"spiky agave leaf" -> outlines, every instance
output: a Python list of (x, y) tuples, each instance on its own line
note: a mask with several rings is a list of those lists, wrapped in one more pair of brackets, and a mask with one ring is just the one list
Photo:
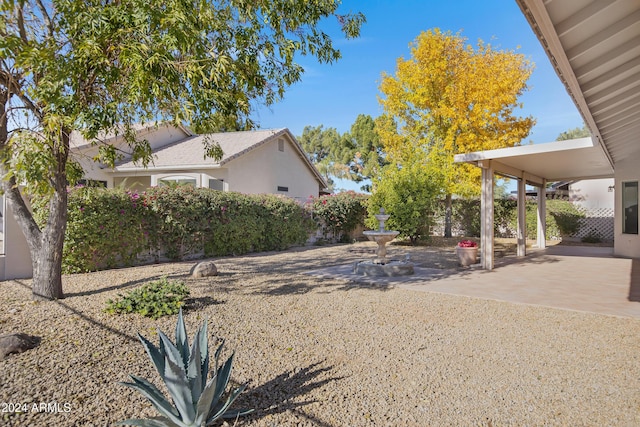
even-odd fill
[[(230, 378), (231, 371), (234, 355), (233, 353), (227, 360), (224, 365), (217, 369), (215, 376), (216, 384), (216, 392), (212, 401), (209, 413), (207, 419), (209, 420), (215, 419), (214, 414), (219, 412), (218, 405), (219, 401), (226, 389)], [(216, 359), (219, 354), (222, 344), (221, 345), (216, 352)]]
[(202, 380), (203, 384), (206, 384), (208, 375), (209, 365), (208, 333), (208, 323), (206, 319), (205, 319), (202, 324), (199, 328), (194, 339), (199, 341), (201, 354), (201, 370)]
[(188, 364), (189, 352), (188, 338), (186, 328), (184, 321), (182, 312), (182, 308), (180, 308), (178, 315), (176, 326), (175, 335), (176, 342), (175, 343), (176, 347), (180, 353), (185, 371)]
[(181, 427), (177, 424), (173, 423), (166, 419), (162, 418), (155, 418), (151, 419), (130, 419), (126, 420), (116, 423), (116, 425), (130, 425), (142, 427)]
[(240, 394), (245, 390), (247, 384), (244, 384), (232, 391), (229, 395), (227, 399), (224, 403), (220, 402), (214, 415), (210, 417), (206, 424), (206, 425), (210, 425), (214, 422), (221, 418), (229, 419), (233, 419), (253, 412), (253, 409), (249, 410), (241, 410), (229, 411), (229, 408)]
[(145, 349), (153, 364), (161, 377), (161, 379), (164, 375), (165, 365), (165, 361), (164, 348), (161, 339), (159, 347), (154, 346), (152, 343), (139, 333), (138, 332), (138, 337)]
[(166, 351), (165, 363), (164, 382), (184, 422), (188, 424), (192, 423), (195, 417), (195, 410), (191, 395), (191, 391), (180, 353), (174, 344), (163, 333), (159, 332)]
[(157, 387), (143, 378), (134, 375), (130, 375), (134, 382), (133, 383), (127, 382), (121, 382), (121, 384), (134, 389), (138, 391), (149, 400), (158, 411), (167, 419), (177, 424), (181, 421), (179, 412), (176, 410), (158, 389)]
[(203, 380), (202, 376), (201, 367), (200, 341), (196, 338), (192, 343), (188, 363), (186, 374), (191, 392), (192, 402), (197, 402), (200, 398), (200, 396), (205, 386), (206, 379)]

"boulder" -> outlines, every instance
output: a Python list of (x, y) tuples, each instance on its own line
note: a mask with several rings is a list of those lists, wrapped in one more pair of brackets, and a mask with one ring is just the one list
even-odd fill
[(40, 342), (40, 337), (27, 335), (22, 333), (14, 333), (0, 336), (0, 360), (4, 360), (7, 355), (14, 353), (21, 353), (37, 346)]
[(191, 276), (195, 278), (199, 278), (212, 276), (216, 276), (218, 273), (217, 268), (213, 261), (204, 261), (198, 263), (193, 266), (190, 272)]

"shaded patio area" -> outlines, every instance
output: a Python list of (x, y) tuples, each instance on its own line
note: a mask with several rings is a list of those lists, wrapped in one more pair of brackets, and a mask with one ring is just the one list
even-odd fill
[(433, 292), (541, 306), (619, 316), (640, 317), (640, 260), (614, 257), (612, 247), (565, 246), (558, 245), (539, 250), (533, 249), (524, 257), (509, 256), (497, 259), (494, 271), (472, 268), (461, 271), (424, 268), (417, 268), (414, 277), (376, 278), (353, 275), (350, 266), (346, 265), (315, 270), (309, 273), (316, 276), (339, 278), (361, 283), (394, 286), (419, 291)]

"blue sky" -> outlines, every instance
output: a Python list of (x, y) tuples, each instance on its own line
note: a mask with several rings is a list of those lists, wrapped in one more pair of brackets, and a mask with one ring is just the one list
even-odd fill
[(344, 0), (338, 12), (362, 11), (368, 20), (363, 26), (360, 39), (347, 40), (343, 38), (332, 21), (322, 23), (342, 53), (342, 59), (333, 64), (319, 64), (312, 58), (299, 58), (306, 71), (301, 81), (290, 87), (283, 100), (267, 108), (259, 108), (253, 116), (262, 129), (288, 127), (294, 135), (299, 136), (306, 125), (336, 128), (341, 133), (348, 131), (359, 114), (368, 114), (375, 118), (382, 113), (377, 99), (380, 94), (378, 88), (382, 73), (395, 74), (396, 61), (399, 57), (410, 58), (410, 45), (421, 32), (436, 27), (465, 37), (468, 43), (475, 46), (479, 38), (496, 49), (513, 50), (525, 55), (536, 66), (528, 82), (530, 89), (520, 98), (524, 105), (520, 115), (534, 117), (538, 122), (524, 143), (540, 143), (554, 141), (562, 131), (582, 126), (582, 119), (552, 67), (540, 44), (514, 0), (456, 0), (452, 1), (424, 0)]

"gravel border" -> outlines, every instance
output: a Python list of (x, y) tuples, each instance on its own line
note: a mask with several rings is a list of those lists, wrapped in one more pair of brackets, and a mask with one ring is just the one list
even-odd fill
[[(173, 336), (175, 315), (154, 321), (136, 315), (116, 316), (103, 313), (106, 301), (146, 281), (164, 276), (185, 281), (193, 294), (184, 318), (191, 336), (203, 318), (209, 318), (209, 331), (226, 340), (226, 354), (235, 350), (233, 381), (250, 384), (236, 406), (257, 408), (255, 413), (231, 424), (241, 426), (369, 426), (481, 425), (640, 426), (640, 320), (400, 289), (389, 286), (365, 286), (335, 279), (324, 279), (301, 274), (309, 270), (352, 262), (368, 253), (366, 244), (307, 248), (215, 260), (220, 275), (197, 280), (187, 277), (193, 262), (159, 264), (63, 277), (65, 300), (35, 303), (30, 301), (30, 280), (0, 281), (0, 333), (21, 332), (42, 337), (39, 347), (0, 362), (0, 405), (28, 404), (28, 413), (0, 412), (0, 424), (11, 426), (106, 426), (129, 417), (152, 417), (157, 413), (143, 397), (118, 383), (134, 373), (159, 385), (159, 380), (135, 335), (139, 332), (155, 341), (156, 327)], [(411, 254), (416, 265), (455, 268), (455, 259), (448, 248), (392, 247), (393, 251)]]

